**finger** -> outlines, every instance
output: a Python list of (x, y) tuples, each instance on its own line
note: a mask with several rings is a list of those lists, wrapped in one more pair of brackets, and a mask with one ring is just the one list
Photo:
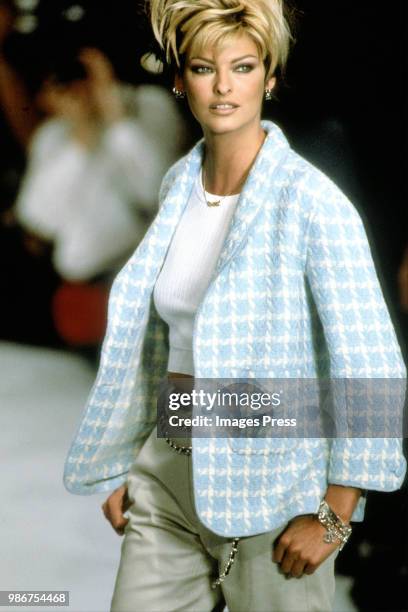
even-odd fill
[(279, 563), (277, 564), (281, 563), (284, 556), (286, 552), (287, 545), (285, 541), (280, 538), (274, 543), (273, 555), (272, 557), (274, 562)]
[(123, 515), (122, 511), (121, 504), (118, 504), (117, 500), (112, 500), (112, 502), (109, 506), (109, 519), (112, 525), (116, 529), (122, 529), (126, 525), (128, 520)]
[(129, 519), (125, 519), (125, 524), (119, 527), (114, 528), (114, 529), (119, 536), (123, 536), (125, 532), (125, 528), (129, 521)]
[(122, 507), (122, 509), (123, 513), (127, 511), (129, 509), (133, 502), (130, 499), (128, 493), (128, 491), (127, 488), (123, 496)]
[(283, 573), (287, 574), (291, 574), (292, 568), (295, 563), (297, 559), (292, 555), (287, 552), (286, 552), (281, 563), (280, 564), (280, 568)]
[(297, 559), (293, 564), (290, 573), (291, 576), (295, 578), (299, 578), (303, 575), (306, 564), (305, 561), (301, 560), (302, 559)]
[(127, 488), (126, 486), (122, 486), (117, 489), (114, 492), (108, 499), (106, 503), (108, 504), (109, 508), (109, 513), (112, 523), (115, 528), (122, 528), (127, 522), (127, 520), (124, 516), (124, 512), (126, 512), (129, 500)]
[(305, 574), (310, 575), (314, 573), (316, 569), (316, 566), (312, 564), (309, 563), (305, 565), (303, 572)]

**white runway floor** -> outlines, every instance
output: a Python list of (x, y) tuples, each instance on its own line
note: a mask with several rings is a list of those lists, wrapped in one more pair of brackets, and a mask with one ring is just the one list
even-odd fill
[[(121, 538), (115, 534), (106, 521), (100, 507), (107, 495), (78, 496), (69, 494), (62, 485), (63, 463), (95, 375), (87, 362), (74, 355), (61, 352), (0, 343), (0, 411), (1, 487), (0, 522), (0, 590), (70, 590), (70, 608), (52, 607), (40, 607), (0, 608), (0, 610), (68, 610), (72, 612), (108, 612), (120, 552)], [(336, 612), (351, 612), (355, 609), (347, 596), (351, 581), (340, 577), (337, 588)]]

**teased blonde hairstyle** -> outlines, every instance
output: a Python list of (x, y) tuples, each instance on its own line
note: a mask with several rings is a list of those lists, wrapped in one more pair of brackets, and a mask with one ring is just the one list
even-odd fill
[(290, 30), (284, 14), (283, 0), (150, 0), (150, 16), (154, 34), (160, 46), (164, 50), (167, 63), (174, 66), (178, 71), (182, 69), (186, 52), (190, 50), (192, 53), (199, 52), (205, 46), (217, 46), (231, 36), (246, 33), (253, 39), (265, 64), (266, 79), (270, 78), (278, 67), (283, 73), (287, 59), (291, 38)]

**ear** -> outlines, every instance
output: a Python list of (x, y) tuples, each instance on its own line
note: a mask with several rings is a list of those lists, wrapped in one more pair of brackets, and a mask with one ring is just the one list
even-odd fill
[(174, 80), (174, 87), (180, 91), (185, 91), (184, 88), (184, 84), (182, 76), (177, 72), (175, 75)]
[(276, 85), (276, 81), (278, 80), (274, 76), (272, 77), (266, 81), (265, 85), (265, 89), (268, 89), (273, 90)]

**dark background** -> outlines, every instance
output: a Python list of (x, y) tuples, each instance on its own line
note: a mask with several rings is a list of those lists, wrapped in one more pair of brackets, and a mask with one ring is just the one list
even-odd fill
[[(407, 204), (407, 57), (408, 1), (404, 0), (375, 1), (371, 0), (297, 0), (296, 5), (296, 38), (285, 80), (279, 85), (278, 100), (265, 107), (266, 116), (279, 122), (296, 150), (324, 170), (349, 196), (363, 216), (373, 249), (377, 267), (402, 346), (406, 351), (407, 317), (398, 306), (396, 275), (403, 250), (408, 243)], [(7, 45), (7, 55), (26, 80), (32, 91), (36, 90), (43, 74), (62, 50), (79, 48), (83, 45), (96, 45), (106, 52), (113, 62), (119, 78), (132, 82), (160, 82), (163, 78), (150, 76), (140, 68), (139, 58), (152, 44), (148, 25), (143, 16), (140, 2), (125, 0), (41, 0), (31, 14), (38, 18), (38, 26), (31, 34), (14, 34)], [(354, 599), (362, 610), (408, 610), (407, 509), (407, 492), (403, 490), (390, 495), (370, 494), (365, 525), (356, 527), (352, 540), (338, 558), (338, 571), (355, 576)], [(25, 163), (25, 158), (0, 113), (0, 136), (3, 152), (0, 161), (0, 207), (4, 208), (12, 204)], [(85, 8), (84, 18), (76, 22), (67, 19), (67, 12), (74, 3)], [(13, 246), (8, 244), (7, 261), (1, 261), (0, 270), (13, 270)], [(21, 293), (21, 302), (28, 294), (17, 281), (14, 290)], [(32, 277), (30, 291), (43, 290)], [(192, 122), (192, 135), (199, 136), (198, 128)], [(33, 334), (34, 341), (47, 343), (47, 338), (39, 338)], [(8, 312), (11, 330), (13, 312)]]

